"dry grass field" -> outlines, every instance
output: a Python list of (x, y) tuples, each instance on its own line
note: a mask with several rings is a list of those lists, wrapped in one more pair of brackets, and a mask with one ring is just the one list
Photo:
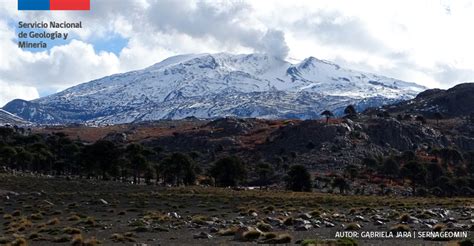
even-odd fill
[(239, 245), (272, 244), (333, 245), (393, 245), (457, 245), (459, 240), (395, 239), (335, 239), (336, 232), (361, 231), (472, 231), (474, 198), (427, 198), (364, 196), (349, 196), (315, 193), (299, 193), (276, 190), (242, 190), (207, 187), (194, 187), (170, 188), (154, 186), (135, 185), (106, 181), (4, 175), (0, 176), (1, 244), (22, 245), (111, 245), (115, 244), (130, 245)]

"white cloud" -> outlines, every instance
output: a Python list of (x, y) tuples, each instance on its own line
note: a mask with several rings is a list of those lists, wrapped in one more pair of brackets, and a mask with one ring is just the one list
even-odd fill
[(27, 100), (38, 98), (39, 96), (38, 92), (35, 87), (31, 87), (18, 85), (14, 85), (0, 80), (0, 106), (1, 106), (12, 100), (17, 98), (21, 98)]
[[(448, 87), (455, 83), (474, 80), (474, 51), (472, 47), (474, 36), (470, 26), (474, 21), (474, 7), (471, 0), (439, 1), (426, 0), (412, 1), (407, 0), (389, 1), (363, 0), (356, 1), (348, 0), (319, 1), (309, 0), (290, 1), (284, 0), (263, 1), (243, 0), (236, 1), (212, 0), (129, 0), (125, 1), (104, 0), (92, 2), (92, 10), (88, 12), (62, 11), (42, 12), (16, 11), (16, 1), (9, 1), (0, 6), (0, 77), (12, 90), (7, 94), (28, 99), (37, 95), (30, 92), (22, 94), (20, 88), (53, 91), (107, 75), (146, 67), (172, 55), (187, 53), (216, 52), (265, 52), (278, 56), (301, 60), (309, 56), (332, 60), (350, 68), (362, 70), (416, 82), (432, 87)], [(47, 52), (35, 53), (19, 50), (14, 42), (14, 27), (10, 21), (54, 20), (83, 21), (84, 29), (71, 31), (78, 39), (66, 45), (56, 47)], [(129, 41), (120, 53), (100, 52), (94, 49), (94, 43), (110, 34), (117, 35)]]

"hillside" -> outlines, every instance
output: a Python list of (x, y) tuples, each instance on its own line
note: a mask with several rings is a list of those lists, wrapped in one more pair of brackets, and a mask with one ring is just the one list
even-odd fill
[(293, 64), (276, 58), (261, 54), (239, 55), (220, 53), (215, 54), (183, 55), (169, 58), (146, 69), (110, 76), (79, 85), (49, 96), (31, 101), (15, 100), (7, 104), (4, 109), (33, 122), (42, 124), (63, 123), (117, 124), (164, 119), (180, 119), (192, 116), (199, 118), (216, 118), (230, 116), (245, 118), (254, 117), (272, 119), (278, 118), (305, 119), (318, 118), (321, 110), (330, 109), (339, 115), (347, 104), (354, 104), (360, 110), (373, 106), (378, 106), (413, 98), (426, 88), (419, 85), (377, 75), (345, 69), (336, 64), (310, 57), (297, 64)]
[(447, 118), (469, 116), (474, 113), (474, 83), (463, 83), (446, 90), (436, 89), (427, 90), (421, 93), (414, 98), (397, 104), (383, 107), (392, 113), (397, 113), (420, 114), (433, 119), (435, 113), (440, 113)]
[(8, 112), (4, 110), (0, 109), (0, 126), (3, 125), (23, 125), (28, 123), (28, 122), (15, 115)]

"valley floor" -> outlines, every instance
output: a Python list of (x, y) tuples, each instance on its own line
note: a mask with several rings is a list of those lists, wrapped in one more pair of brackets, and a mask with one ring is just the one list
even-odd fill
[[(335, 239), (336, 232), (347, 232), (353, 230), (359, 233), (370, 231), (386, 232), (399, 230), (418, 231), (456, 231), (468, 233), (468, 238), (472, 238), (474, 198), (429, 198), (362, 196), (345, 196), (332, 194), (306, 193), (266, 190), (240, 190), (203, 187), (170, 188), (90, 180), (70, 180), (58, 178), (16, 176), (1, 174), (0, 179), (0, 210), (2, 217), (0, 227), (0, 244), (10, 242), (17, 238), (17, 242), (25, 240), (31, 245), (72, 245), (96, 245), (99, 241), (104, 245), (122, 244), (157, 245), (245, 245), (277, 243), (310, 243), (309, 239), (317, 239), (323, 245), (338, 245)], [(419, 239), (377, 239), (356, 238), (357, 245), (456, 245), (461, 239), (450, 239), (446, 241)]]

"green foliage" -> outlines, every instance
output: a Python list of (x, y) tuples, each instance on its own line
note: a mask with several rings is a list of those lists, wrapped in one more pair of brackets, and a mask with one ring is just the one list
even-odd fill
[(290, 169), (287, 174), (286, 181), (286, 188), (290, 190), (299, 192), (304, 191), (311, 191), (312, 185), (311, 176), (305, 166), (301, 165), (294, 165), (290, 167)]
[(120, 151), (114, 143), (110, 141), (103, 140), (99, 140), (93, 144), (85, 147), (81, 154), (82, 166), (83, 170), (90, 175), (91, 175), (97, 171), (101, 173), (103, 178), (105, 178), (114, 165), (117, 165), (119, 155)]
[(415, 195), (415, 188), (417, 185), (421, 185), (425, 184), (426, 180), (426, 177), (427, 173), (425, 165), (419, 163), (415, 161), (410, 161), (402, 167), (401, 172), (401, 176), (408, 179), (412, 182), (413, 192)]
[(326, 117), (326, 123), (330, 122), (329, 121), (329, 118), (333, 117), (334, 115), (331, 111), (327, 110), (325, 110), (321, 113), (321, 117), (322, 116)]
[(440, 164), (436, 163), (431, 163), (427, 165), (427, 173), (428, 177), (427, 177), (431, 185), (432, 184), (436, 184), (438, 179), (443, 176), (445, 172), (443, 168)]
[(336, 241), (336, 245), (339, 246), (357, 246), (358, 244), (356, 240), (351, 238), (343, 237), (345, 238), (341, 238)]
[(13, 166), (15, 163), (15, 158), (17, 154), (16, 149), (10, 146), (3, 146), (1, 147), (0, 148), (0, 156), (1, 162), (9, 166)]
[(209, 170), (209, 174), (215, 179), (216, 185), (221, 186), (236, 186), (240, 183), (245, 180), (247, 174), (247, 170), (242, 162), (239, 157), (233, 156), (229, 156), (231, 157), (226, 157), (221, 159), (214, 163), (212, 167)]
[(468, 238), (470, 239), (464, 239), (458, 242), (459, 246), (470, 246), (474, 245), (474, 239)]
[(196, 180), (196, 172), (197, 168), (192, 158), (182, 153), (173, 153), (173, 154), (163, 159), (158, 168), (160, 173), (163, 178), (164, 182), (168, 184), (177, 185), (181, 184), (190, 185), (194, 184)]
[(386, 159), (385, 160), (383, 164), (383, 173), (388, 176), (393, 178), (398, 176), (400, 171), (400, 167), (399, 163), (392, 158), (391, 157)]
[(345, 174), (349, 176), (351, 180), (353, 180), (358, 176), (359, 172), (359, 167), (354, 165), (350, 165), (346, 166), (346, 167), (344, 171)]
[(269, 184), (271, 180), (274, 175), (274, 170), (272, 166), (268, 163), (260, 163), (256, 165), (255, 171), (258, 177), (258, 185), (262, 185), (261, 186)]
[(346, 190), (349, 190), (350, 186), (346, 179), (344, 177), (338, 176), (339, 177), (335, 177), (332, 183), (332, 186), (339, 189), (339, 190), (341, 194), (345, 193)]
[(131, 144), (129, 145), (128, 145), (125, 151), (126, 151), (126, 155), (129, 161), (130, 166), (133, 171), (134, 175), (134, 183), (140, 183), (140, 181), (141, 173), (148, 168), (149, 164), (147, 158), (146, 160), (145, 154), (147, 151), (142, 145), (138, 144)]
[(344, 110), (344, 114), (347, 116), (352, 116), (357, 114), (357, 112), (354, 106), (355, 105), (348, 105)]
[(366, 167), (368, 169), (373, 169), (377, 167), (378, 165), (378, 163), (376, 159), (371, 157), (366, 157), (362, 159), (362, 165)]

